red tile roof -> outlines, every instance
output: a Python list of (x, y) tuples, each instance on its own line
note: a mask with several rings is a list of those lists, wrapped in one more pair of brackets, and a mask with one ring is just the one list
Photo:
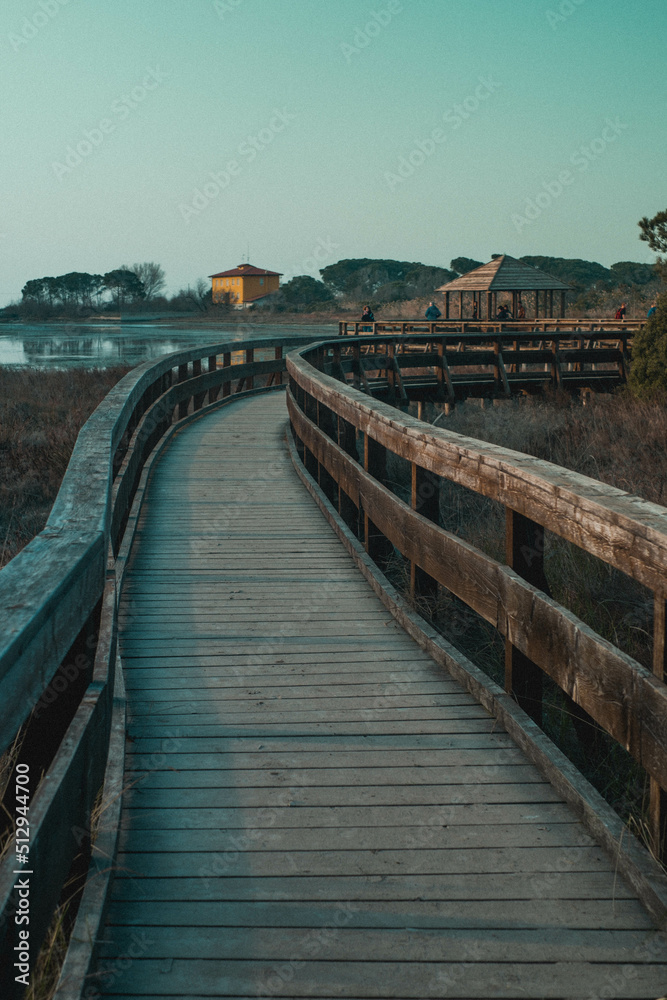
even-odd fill
[(210, 275), (211, 278), (239, 276), (282, 276), (282, 273), (258, 268), (253, 265), (245, 263), (237, 266), (236, 268)]

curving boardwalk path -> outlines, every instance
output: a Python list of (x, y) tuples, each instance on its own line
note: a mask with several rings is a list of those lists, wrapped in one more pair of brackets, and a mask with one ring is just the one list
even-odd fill
[(131, 998), (276, 997), (641, 998), (658, 998), (667, 989), (667, 948), (602, 851), (495, 722), (406, 636), (363, 580), (297, 478), (282, 445), (285, 397), (278, 393), (237, 402), (180, 431), (160, 460), (145, 503), (123, 597), (122, 646), (130, 716), (121, 848), (101, 960), (103, 996)]

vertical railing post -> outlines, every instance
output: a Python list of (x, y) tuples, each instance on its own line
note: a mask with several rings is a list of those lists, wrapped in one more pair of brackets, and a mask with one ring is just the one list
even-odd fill
[[(413, 462), (411, 462), (411, 508), (437, 525), (439, 522), (439, 495), (440, 477)], [(413, 598), (418, 596), (432, 598), (436, 597), (438, 592), (438, 585), (436, 580), (411, 560), (410, 567), (410, 593)]]
[[(193, 410), (196, 411), (202, 408), (206, 394), (201, 392), (194, 394), (193, 403)], [(192, 365), (193, 371), (193, 377), (201, 375), (202, 371), (202, 366), (201, 359), (194, 360)]]
[[(212, 386), (209, 390), (208, 397), (209, 403), (215, 402), (219, 396), (220, 390), (220, 386)], [(208, 369), (209, 373), (217, 370), (217, 355), (208, 356)]]
[[(250, 348), (245, 351), (245, 358), (246, 364), (252, 364), (254, 361), (254, 349)], [(249, 390), (254, 389), (254, 377), (251, 375), (245, 377), (245, 388)]]
[[(664, 864), (667, 860), (667, 790), (663, 789), (654, 778), (650, 778), (649, 820), (650, 832), (654, 856)], [(662, 682), (667, 682), (667, 601), (662, 593), (655, 593), (654, 598), (653, 654), (653, 672)]]
[[(178, 420), (182, 419), (187, 416), (189, 405), (189, 398), (180, 401), (178, 405)], [(188, 379), (188, 363), (179, 365), (178, 370), (178, 382), (181, 383)]]
[[(336, 415), (337, 421), (337, 443), (354, 461), (358, 461), (358, 456), (356, 444), (356, 430), (354, 426), (339, 415)], [(339, 484), (338, 489), (338, 512), (351, 530), (357, 531), (359, 519), (357, 507)]]
[[(506, 508), (506, 562), (519, 576), (549, 595), (549, 590), (544, 571), (544, 527), (512, 509)], [(508, 634), (505, 639), (505, 690), (512, 695), (523, 710), (540, 725), (542, 720), (542, 691), (543, 681), (541, 669), (511, 643), (511, 638)]]
[[(364, 433), (364, 468), (367, 473), (380, 483), (384, 485), (386, 481), (386, 448), (366, 433)], [(386, 558), (391, 547), (388, 541), (364, 510), (363, 515), (363, 530), (365, 547), (366, 551), (373, 560), (378, 562)]]
[[(275, 349), (274, 356), (276, 360), (281, 360), (283, 357), (283, 346), (276, 346)], [(279, 371), (275, 373), (274, 384), (283, 385), (283, 371)]]
[[(232, 388), (231, 380), (225, 382), (222, 387), (222, 394), (223, 398), (227, 397), (231, 394)], [(227, 368), (231, 366), (231, 352), (223, 352), (223, 368)]]

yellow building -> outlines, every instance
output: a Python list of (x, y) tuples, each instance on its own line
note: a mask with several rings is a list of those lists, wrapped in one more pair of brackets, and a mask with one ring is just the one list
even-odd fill
[(229, 301), (231, 305), (242, 307), (258, 300), (278, 290), (280, 282), (281, 273), (258, 268), (248, 263), (239, 264), (236, 268), (211, 275), (212, 285), (212, 298), (213, 302)]

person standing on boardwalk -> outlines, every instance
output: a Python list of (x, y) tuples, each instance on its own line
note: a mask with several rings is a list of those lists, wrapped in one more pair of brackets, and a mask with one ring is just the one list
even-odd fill
[(442, 314), (438, 307), (431, 301), (428, 306), (425, 312), (425, 318), (430, 321), (435, 321), (440, 318)]
[[(367, 322), (374, 322), (374, 315), (371, 310), (369, 305), (363, 306), (361, 320)], [(362, 327), (361, 330), (363, 332), (372, 332), (372, 328), (368, 327)]]
[(624, 320), (626, 311), (626, 304), (623, 302), (616, 312), (615, 317), (616, 320)]

